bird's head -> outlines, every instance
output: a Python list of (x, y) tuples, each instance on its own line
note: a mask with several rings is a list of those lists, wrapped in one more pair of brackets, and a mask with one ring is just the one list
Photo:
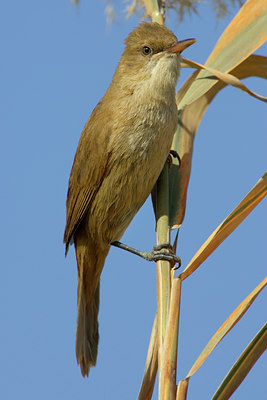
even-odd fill
[(180, 53), (186, 48), (195, 42), (195, 39), (190, 39), (179, 41), (172, 31), (165, 27), (156, 23), (143, 23), (131, 32), (125, 41), (125, 48), (119, 63), (115, 76), (120, 80), (120, 84), (134, 88), (144, 84), (144, 81), (150, 87), (158, 87), (165, 84), (169, 86), (175, 87), (179, 75), (180, 65)]

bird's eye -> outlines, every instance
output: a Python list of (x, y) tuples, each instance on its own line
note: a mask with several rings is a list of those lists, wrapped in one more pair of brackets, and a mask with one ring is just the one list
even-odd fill
[(145, 45), (142, 49), (142, 54), (144, 55), (148, 55), (152, 53), (152, 49), (150, 47), (146, 46)]

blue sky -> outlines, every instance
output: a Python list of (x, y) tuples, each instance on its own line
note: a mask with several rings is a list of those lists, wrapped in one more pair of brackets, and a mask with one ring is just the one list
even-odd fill
[[(141, 382), (150, 334), (156, 308), (156, 266), (118, 249), (111, 249), (101, 279), (100, 342), (97, 367), (91, 370), (89, 379), (82, 379), (75, 357), (76, 293), (77, 279), (75, 256), (73, 247), (65, 260), (62, 239), (65, 222), (65, 201), (69, 174), (78, 141), (84, 125), (94, 107), (107, 89), (123, 49), (123, 40), (138, 22), (138, 16), (125, 21), (122, 14), (120, 21), (107, 30), (104, 12), (106, 2), (81, 0), (79, 11), (67, 1), (30, 1), (26, 2), (2, 2), (0, 14), (1, 70), (0, 111), (1, 143), (0, 150), (1, 210), (1, 264), (0, 395), (2, 399), (135, 399)], [(266, 105), (233, 88), (227, 88), (217, 96), (205, 115), (199, 129), (195, 143), (191, 178), (189, 187), (186, 217), (179, 237), (179, 253), (184, 267), (204, 241), (261, 177), (266, 169)], [(266, 202), (263, 201), (236, 230), (183, 286), (179, 346), (179, 378), (183, 378), (211, 336), (234, 309), (266, 275)], [(233, 363), (266, 320), (266, 292), (260, 295), (245, 316), (212, 354), (189, 383), (189, 398), (209, 399)], [(209, 7), (203, 2), (198, 17), (186, 18), (182, 24), (173, 15), (166, 23), (180, 38), (196, 37), (199, 41), (185, 52), (185, 56), (199, 62), (204, 62), (231, 17), (216, 23)], [(154, 217), (149, 198), (122, 238), (125, 243), (147, 251), (155, 244)], [(263, 399), (266, 392), (266, 354), (256, 364), (246, 380), (231, 398), (236, 400)], [(245, 81), (250, 88), (266, 96), (267, 82), (256, 78)], [(256, 53), (266, 55), (266, 44)], [(180, 83), (187, 74), (183, 73)], [(119, 0), (117, 10), (121, 11)]]

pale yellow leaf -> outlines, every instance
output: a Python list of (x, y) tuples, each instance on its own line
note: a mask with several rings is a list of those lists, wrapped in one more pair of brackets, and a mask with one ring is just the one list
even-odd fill
[(207, 258), (234, 230), (247, 216), (266, 195), (267, 193), (267, 172), (263, 176), (251, 190), (239, 204), (232, 212), (218, 227), (210, 236), (201, 247), (194, 256), (184, 270), (180, 275), (181, 280), (185, 279), (193, 273)]
[(223, 338), (233, 327), (240, 319), (243, 315), (248, 309), (254, 301), (258, 295), (263, 289), (267, 284), (267, 278), (265, 278), (247, 297), (234, 311), (228, 318), (221, 326), (210, 340), (201, 353), (196, 361), (193, 365), (186, 377), (188, 379), (197, 371), (213, 350), (219, 343)]

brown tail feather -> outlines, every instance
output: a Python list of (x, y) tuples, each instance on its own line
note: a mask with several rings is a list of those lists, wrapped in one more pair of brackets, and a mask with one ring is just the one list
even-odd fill
[(96, 365), (99, 338), (98, 327), (99, 296), (100, 290), (100, 277), (109, 248), (109, 245), (104, 251), (94, 244), (84, 230), (80, 229), (75, 235), (74, 241), (75, 243), (77, 264), (78, 268), (78, 307), (77, 316), (76, 339), (76, 355), (78, 364), (80, 364), (82, 374), (84, 377), (89, 374), (90, 367)]
[(99, 282), (92, 301), (90, 308), (88, 313), (86, 307), (85, 292), (83, 283), (82, 286), (81, 284), (78, 302), (77, 324), (76, 335), (76, 353), (77, 361), (80, 365), (82, 374), (84, 377), (89, 374), (90, 367), (96, 365), (99, 338), (98, 325), (99, 297), (100, 287), (100, 283)]

